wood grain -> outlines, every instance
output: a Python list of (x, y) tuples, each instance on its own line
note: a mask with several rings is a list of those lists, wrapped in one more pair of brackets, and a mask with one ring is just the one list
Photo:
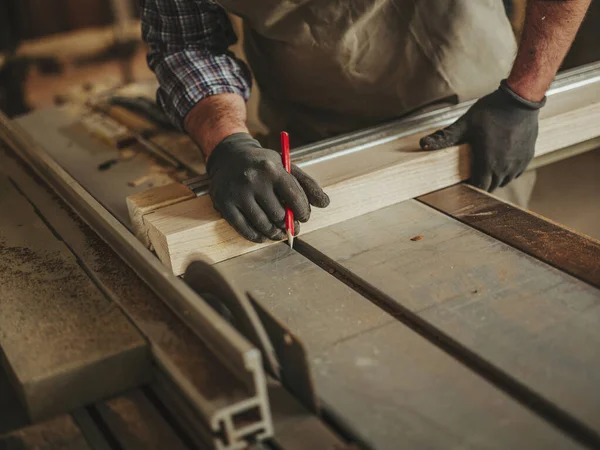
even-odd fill
[(600, 289), (600, 242), (554, 223), (547, 219), (506, 203), (471, 186), (465, 185), (458, 185), (417, 198), (418, 200), (526, 253), (539, 259)]
[(284, 323), (304, 342), (313, 371), (317, 393), (330, 414), (371, 448), (396, 450), (405, 449), (447, 449), (568, 448), (575, 445), (553, 427), (387, 313), (283, 243), (220, 263), (218, 267), (225, 271), (239, 287), (248, 290), (263, 307)]
[[(400, 152), (395, 145), (387, 145), (376, 149), (363, 164), (355, 165), (354, 160), (358, 154), (352, 155), (346, 161), (328, 162), (319, 165), (308, 171), (322, 183), (331, 199), (331, 205), (325, 210), (313, 209), (311, 220), (300, 229), (307, 232), (354, 217), (358, 214), (369, 212), (418, 195), (454, 184), (466, 177), (468, 172), (467, 149), (448, 149), (437, 152)], [(269, 245), (273, 242), (255, 244), (245, 240), (213, 209), (211, 200), (207, 195), (157, 210), (152, 214), (144, 217), (150, 239), (159, 258), (177, 274), (182, 273), (191, 258), (196, 258), (200, 252), (215, 263)], [(399, 160), (398, 164), (387, 164), (387, 160)]]
[(178, 183), (172, 183), (168, 185), (150, 189), (144, 192), (127, 197), (126, 201), (129, 213), (131, 227), (137, 237), (147, 246), (153, 248), (148, 236), (146, 227), (144, 225), (144, 216), (158, 209), (184, 201), (195, 198), (194, 192), (182, 184)]
[[(300, 227), (304, 234), (415, 197), (467, 180), (470, 174), (470, 152), (468, 146), (459, 146), (433, 152), (420, 151), (418, 141), (428, 130), (382, 145), (305, 166), (306, 171), (317, 179), (331, 198), (331, 205), (325, 210), (314, 209), (310, 221)], [(148, 236), (159, 258), (177, 274), (181, 274), (190, 260), (202, 255), (215, 263), (267, 246), (274, 242), (255, 244), (245, 240), (213, 210), (210, 198), (204, 196), (159, 209), (143, 218), (146, 231), (139, 234)], [(540, 136), (536, 149), (536, 155), (543, 155), (570, 145), (597, 137), (600, 132), (593, 124), (600, 122), (600, 103), (592, 103), (585, 106), (543, 119), (540, 123)]]
[[(412, 200), (308, 234), (300, 239), (318, 252), (314, 257), (327, 259), (352, 276), (353, 283), (367, 288), (376, 295), (377, 299), (402, 317), (416, 316), (438, 330), (443, 341), (454, 347), (469, 350), (468, 359), (477, 354), (477, 363), (492, 365), (501, 376), (528, 389), (532, 394), (558, 408), (557, 414), (567, 413), (589, 431), (587, 437), (600, 443), (600, 392), (597, 388), (600, 369), (600, 291), (595, 288), (420, 203)], [(424, 236), (419, 240), (411, 240), (416, 236)]]

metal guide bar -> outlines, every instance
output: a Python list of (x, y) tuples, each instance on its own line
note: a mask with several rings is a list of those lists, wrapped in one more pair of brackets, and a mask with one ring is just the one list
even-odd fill
[[(247, 442), (241, 442), (245, 434), (227, 425), (236, 423), (235, 417), (247, 410), (260, 409), (265, 437), (271, 435), (273, 428), (267, 395), (266, 380), (260, 352), (244, 338), (181, 280), (176, 277), (117, 220), (101, 205), (17, 125), (0, 113), (0, 139), (20, 157), (68, 204), (78, 213), (81, 217), (177, 315), (214, 353), (235, 376), (247, 384), (254, 395), (219, 409), (218, 421), (212, 424), (214, 431), (225, 430), (227, 443), (220, 448), (229, 449), (245, 448)], [(215, 411), (209, 411), (206, 416), (216, 417)]]
[[(474, 104), (476, 100), (470, 101), (401, 119), (392, 122), (325, 140), (297, 148), (292, 151), (293, 158), (301, 167), (310, 165), (328, 159), (390, 142), (428, 129), (445, 127), (460, 117)], [(548, 91), (546, 96), (551, 97), (596, 83), (600, 83), (600, 61), (565, 72), (558, 75)]]
[[(426, 130), (448, 126), (462, 115), (474, 104), (476, 100), (467, 102), (404, 118), (362, 130), (327, 139), (292, 150), (292, 159), (299, 167), (305, 167), (348, 154), (385, 144)], [(556, 96), (600, 82), (600, 62), (563, 72), (557, 76), (547, 93), (548, 97)], [(184, 183), (188, 187), (198, 196), (207, 194), (208, 178), (205, 176), (193, 178)]]

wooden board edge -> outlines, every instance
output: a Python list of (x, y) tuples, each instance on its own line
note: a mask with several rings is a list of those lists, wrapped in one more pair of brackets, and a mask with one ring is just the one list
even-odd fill
[[(536, 156), (549, 154), (567, 146), (572, 145), (597, 137), (598, 133), (591, 127), (580, 124), (579, 118), (583, 115), (588, 121), (589, 117), (600, 120), (600, 103), (594, 103), (588, 106), (540, 120), (540, 137), (536, 146)], [(464, 165), (459, 164), (460, 168), (451, 167), (455, 174), (448, 174), (449, 167), (442, 167), (441, 164), (431, 168), (432, 180), (427, 189), (413, 190), (411, 197), (399, 196), (392, 201), (384, 202), (372, 199), (378, 205), (370, 205), (364, 209), (354, 208), (353, 213), (341, 214), (339, 218), (326, 220), (321, 224), (315, 225), (315, 219), (322, 216), (318, 210), (314, 211), (310, 223), (304, 224), (303, 231), (310, 232), (392, 204), (429, 193), (452, 185), (468, 179), (470, 175), (470, 162), (463, 171)], [(411, 163), (422, 163), (424, 159), (447, 158), (446, 164), (452, 167), (451, 155), (455, 152), (465, 155), (462, 160), (471, 160), (467, 144), (430, 152), (423, 152), (423, 157), (409, 161), (400, 161), (395, 165), (377, 170), (371, 173), (342, 181), (338, 184), (358, 183), (362, 180), (375, 179), (391, 171), (398, 170), (398, 166), (411, 167)], [(223, 242), (232, 248), (225, 252), (209, 250), (204, 256), (215, 263), (271, 245), (276, 242), (267, 242), (263, 244), (249, 244), (231, 230), (222, 234)], [(179, 241), (186, 241), (191, 238), (189, 231), (195, 229), (194, 225), (183, 228), (163, 237), (162, 225), (152, 223), (152, 234), (160, 245), (175, 245)], [(163, 249), (161, 260), (173, 270), (175, 274), (180, 274), (184, 269), (182, 259), (189, 260), (189, 256), (184, 258), (179, 258), (177, 249)], [(148, 220), (143, 220), (138, 236), (145, 237), (147, 245), (153, 246), (152, 239), (148, 238), (149, 233), (144, 228), (151, 228), (145, 222), (153, 222), (154, 217), (147, 216)], [(215, 212), (215, 217), (207, 216), (200, 221), (204, 223), (215, 221), (213, 229), (216, 233), (223, 228), (218, 223), (222, 220)], [(435, 183), (439, 179), (446, 177), (453, 182)], [(581, 132), (573, 133), (572, 127), (567, 127), (566, 123), (572, 124)], [(349, 208), (356, 204), (361, 199), (356, 199), (345, 206)], [(197, 201), (199, 199), (188, 199), (177, 203)], [(198, 245), (197, 254), (202, 253), (202, 245)], [(190, 210), (194, 210), (194, 204), (189, 203)], [(325, 186), (326, 192), (331, 193), (327, 190), (333, 186)], [(218, 247), (219, 243), (209, 244), (214, 247)], [(332, 214), (331, 207), (326, 212)], [(213, 254), (224, 253), (215, 257)], [(190, 239), (189, 245), (193, 245)]]
[(458, 185), (418, 197), (419, 201), (521, 251), (596, 287), (600, 288), (600, 241), (579, 233), (551, 220), (504, 201), (474, 187), (466, 185)]
[(148, 235), (149, 231), (144, 221), (144, 216), (157, 210), (195, 197), (194, 192), (181, 183), (172, 183), (167, 185), (156, 187), (138, 194), (131, 195), (126, 198), (126, 202), (129, 214), (132, 229), (136, 237), (149, 248), (153, 247)]
[(593, 139), (598, 137), (600, 133), (596, 127), (590, 124), (600, 123), (600, 103), (593, 103), (593, 104), (568, 112), (540, 120), (539, 127), (539, 135), (536, 144), (535, 156), (538, 157), (549, 154), (561, 149)]
[(153, 224), (149, 222), (146, 229), (146, 236), (148, 240), (150, 248), (155, 251), (156, 254), (160, 260), (165, 266), (171, 270), (173, 270), (171, 262), (171, 258), (167, 239), (165, 235), (159, 232)]
[[(301, 226), (301, 233), (308, 233), (409, 199), (459, 183), (468, 178), (470, 171), (470, 154), (468, 146), (464, 145), (433, 152), (423, 152), (423, 157), (402, 162), (369, 174), (336, 183), (325, 188), (335, 206), (324, 210), (315, 209), (309, 222)], [(208, 215), (197, 222), (210, 223), (212, 234), (220, 236), (221, 243), (210, 243), (210, 247), (220, 247), (212, 251), (203, 250), (201, 242), (197, 239), (198, 231), (202, 226), (185, 228), (167, 236), (161, 222), (165, 220), (153, 214), (145, 216), (150, 239), (157, 254), (163, 263), (172, 269), (174, 274), (179, 275), (184, 272), (187, 265), (196, 256), (216, 263), (272, 245), (280, 243), (276, 241), (269, 241), (259, 244), (249, 242), (239, 235), (211, 208)], [(415, 183), (407, 187), (401, 183), (406, 178), (403, 174), (417, 178), (422, 176), (415, 170), (415, 166), (422, 166), (425, 160), (428, 168), (436, 173), (436, 179), (422, 186)], [(198, 205), (207, 201), (202, 198), (194, 198), (161, 210), (162, 215), (173, 213), (173, 217), (180, 215), (180, 210), (196, 211), (205, 210)], [(386, 182), (387, 192), (381, 189), (381, 179), (400, 180), (395, 184)], [(197, 251), (181, 247), (183, 241), (186, 247), (196, 247)]]

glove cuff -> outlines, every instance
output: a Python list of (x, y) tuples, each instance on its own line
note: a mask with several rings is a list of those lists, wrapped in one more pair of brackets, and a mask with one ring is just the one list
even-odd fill
[(253, 138), (250, 134), (243, 132), (238, 132), (230, 135), (223, 139), (213, 150), (210, 155), (206, 164), (206, 171), (210, 176), (214, 167), (222, 160), (227, 159), (227, 155), (241, 148), (262, 148), (259, 142)]
[(546, 96), (539, 102), (530, 101), (522, 97), (512, 90), (508, 85), (506, 79), (501, 81), (499, 89), (521, 105), (531, 110), (538, 110), (544, 106), (546, 102)]

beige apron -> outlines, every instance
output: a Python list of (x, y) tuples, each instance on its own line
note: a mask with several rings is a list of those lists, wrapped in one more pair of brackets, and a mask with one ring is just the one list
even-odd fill
[(478, 97), (495, 89), (501, 79), (507, 76), (516, 50), (515, 40), (501, 0), (218, 0), (224, 9), (245, 19), (245, 52), (261, 92), (260, 117), (271, 130), (287, 129), (296, 139), (296, 145), (355, 130), (393, 119), (440, 101), (464, 101)]

